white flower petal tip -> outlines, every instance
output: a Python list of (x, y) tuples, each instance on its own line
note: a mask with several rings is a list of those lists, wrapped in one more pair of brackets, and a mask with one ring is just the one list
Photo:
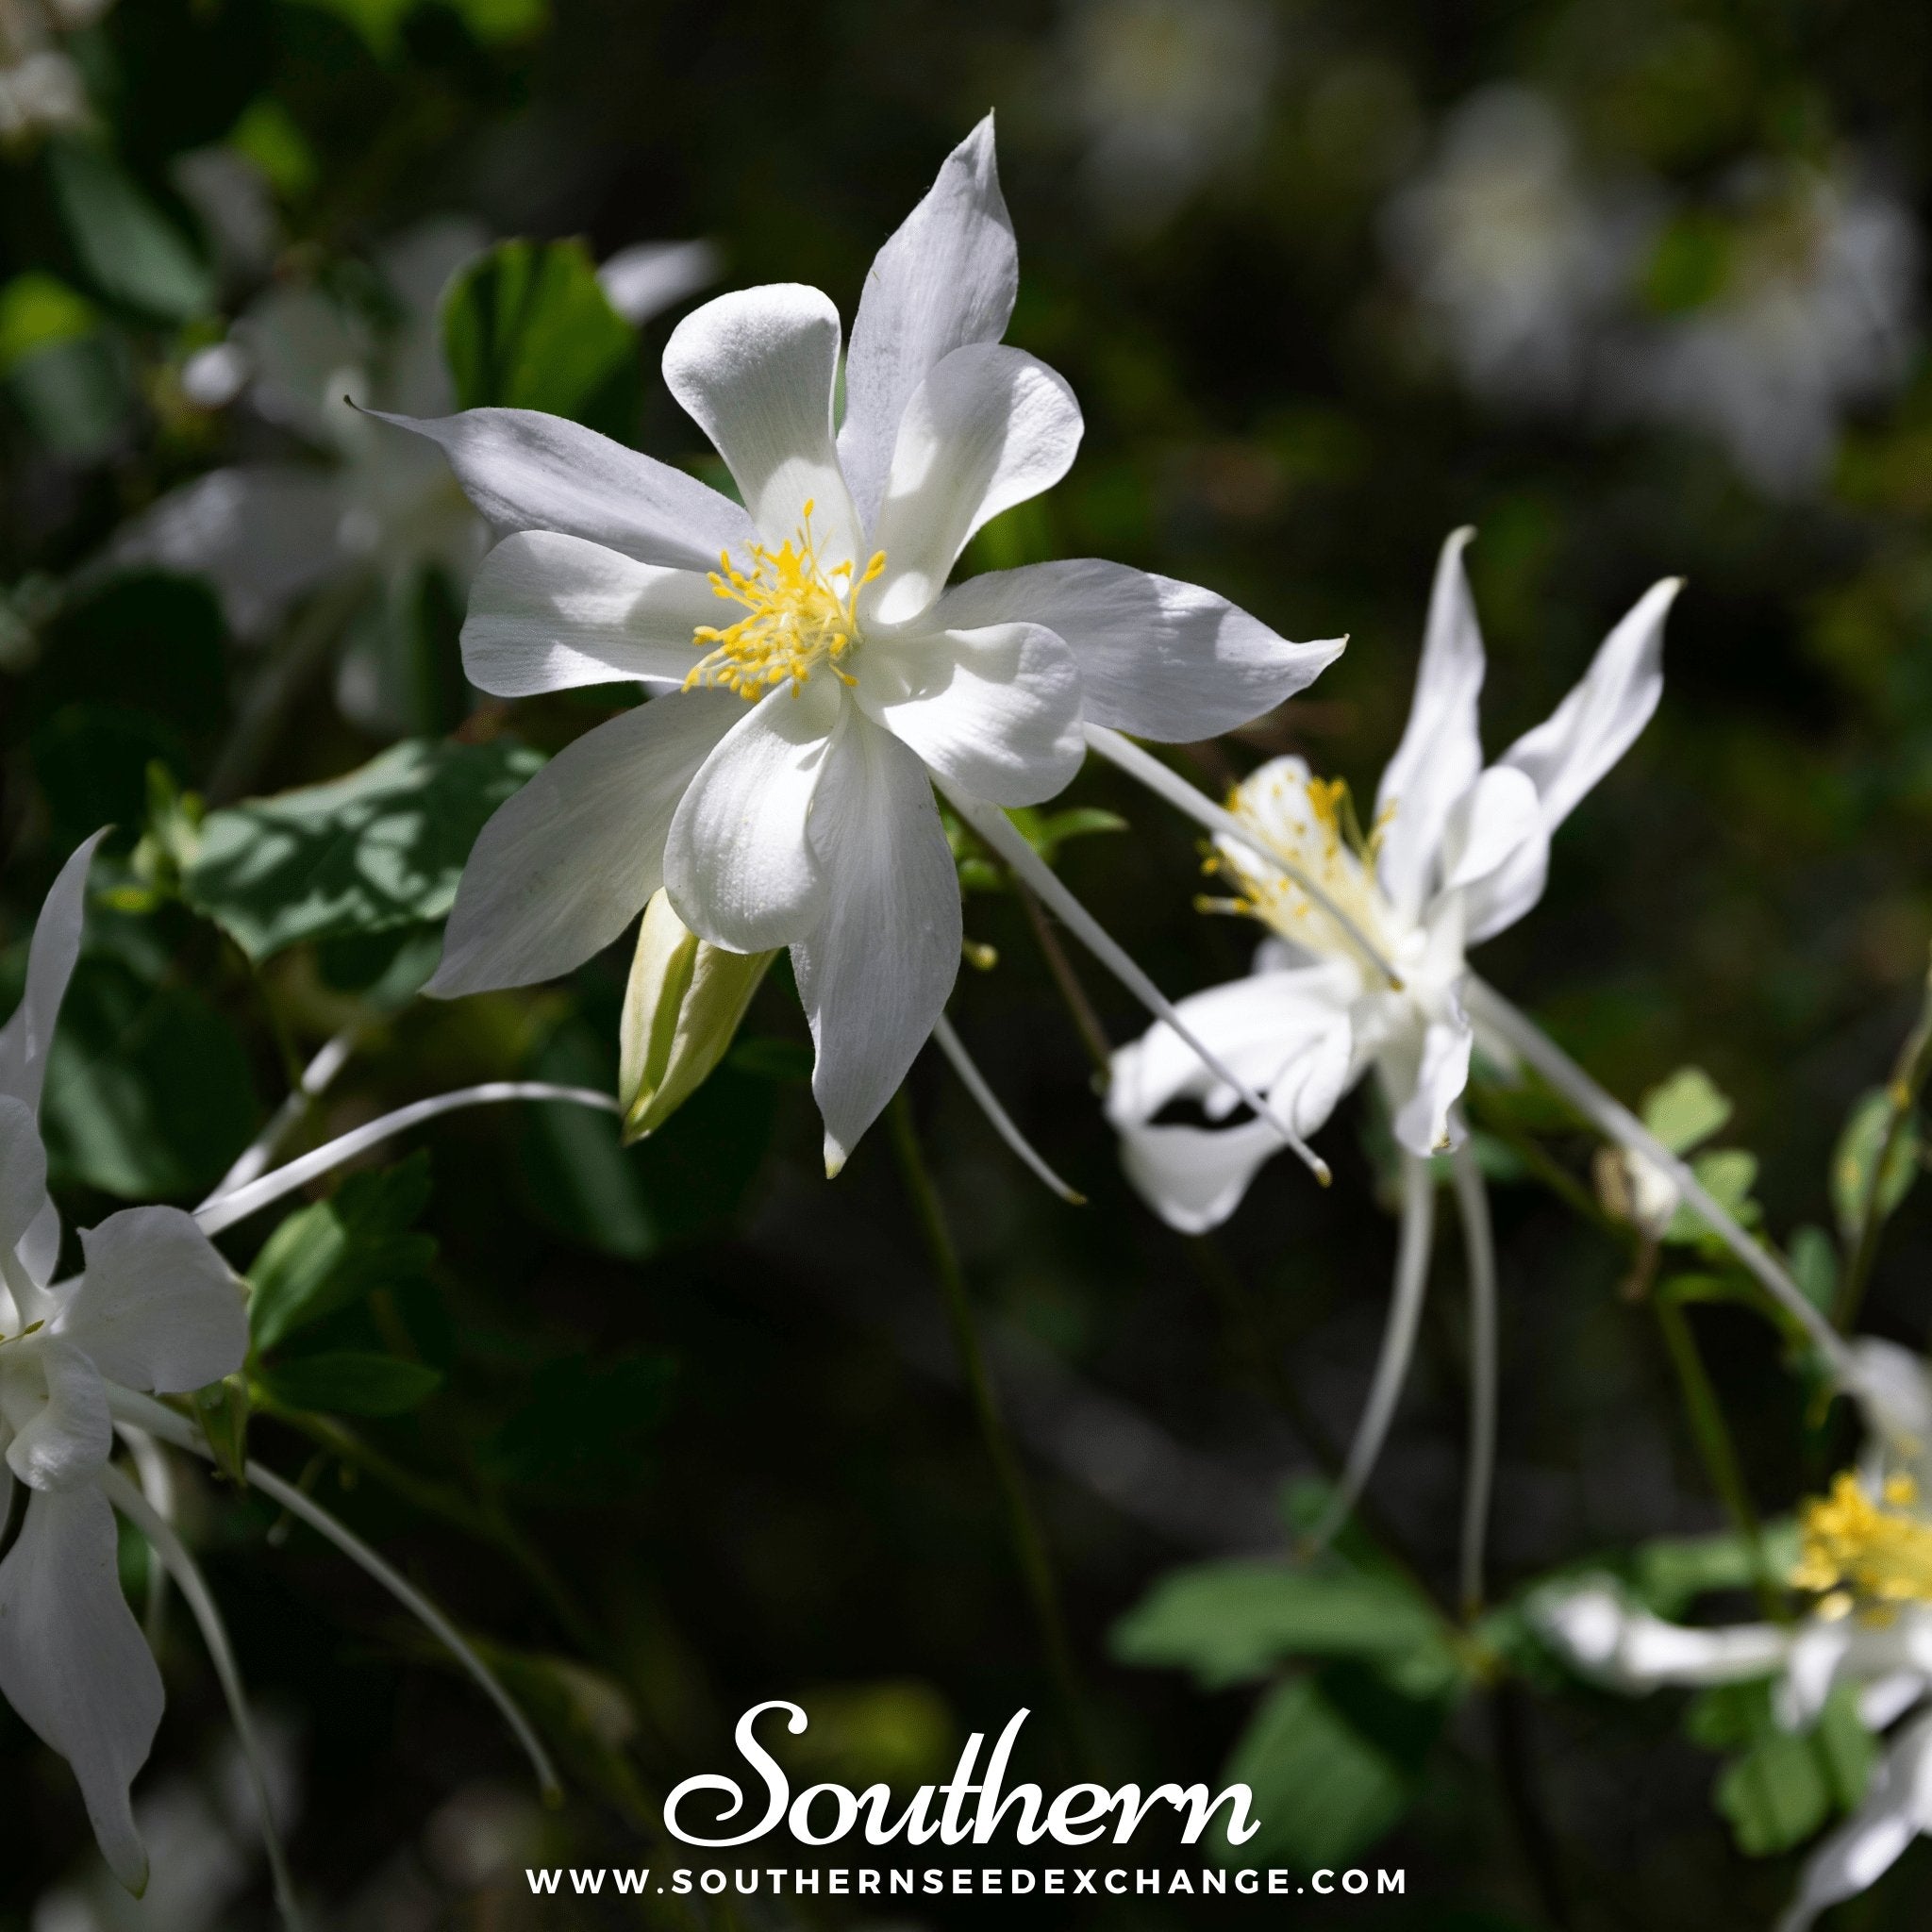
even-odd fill
[(0, 1093), (13, 1096), (37, 1113), (51, 1043), (58, 1012), (78, 957), (85, 916), (89, 873), (95, 851), (111, 827), (103, 827), (75, 847), (50, 886), (29, 942), (26, 984), (19, 1004), (0, 1030)]
[(826, 1181), (838, 1179), (849, 1158), (849, 1151), (841, 1146), (828, 1132), (824, 1139), (824, 1162)]

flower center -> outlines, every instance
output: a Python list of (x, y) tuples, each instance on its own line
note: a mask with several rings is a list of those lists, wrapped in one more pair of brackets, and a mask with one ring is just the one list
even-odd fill
[(1231, 841), (1219, 841), (1208, 864), (1209, 873), (1218, 872), (1236, 888), (1233, 898), (1202, 901), (1203, 909), (1229, 911), (1257, 919), (1308, 953), (1349, 958), (1373, 968), (1375, 959), (1364, 953), (1363, 941), (1391, 957), (1389, 908), (1375, 881), (1374, 864), (1383, 824), (1363, 831), (1345, 780), (1319, 779), (1291, 768), (1259, 771), (1231, 791), (1227, 808), (1261, 842), (1321, 887), (1335, 910)]
[(752, 702), (789, 680), (795, 695), (822, 661), (848, 687), (855, 681), (841, 664), (859, 640), (856, 608), (859, 592), (884, 571), (885, 552), (875, 553), (860, 575), (850, 559), (826, 568), (819, 559), (809, 526), (815, 502), (807, 500), (796, 535), (775, 550), (751, 545), (752, 571), (743, 574), (721, 552), (722, 571), (709, 575), (715, 595), (743, 607), (747, 614), (724, 629), (700, 625), (693, 634), (694, 646), (711, 648), (687, 676), (683, 688), (723, 687)]
[(1920, 1495), (1913, 1478), (1894, 1474), (1875, 1500), (1856, 1475), (1848, 1472), (1838, 1475), (1828, 1496), (1807, 1503), (1801, 1511), (1802, 1551), (1791, 1579), (1794, 1588), (1820, 1593), (1819, 1611), (1827, 1618), (1843, 1616), (1857, 1607), (1881, 1621), (1896, 1604), (1932, 1601), (1932, 1523), (1913, 1511)]

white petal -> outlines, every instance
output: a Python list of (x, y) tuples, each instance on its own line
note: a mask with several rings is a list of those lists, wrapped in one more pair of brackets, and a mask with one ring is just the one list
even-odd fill
[(1546, 831), (1552, 832), (1635, 740), (1655, 710), (1662, 692), (1661, 655), (1664, 621), (1682, 582), (1672, 578), (1655, 585), (1609, 634), (1582, 679), (1546, 721), (1517, 741), (1498, 762), (1524, 771), (1537, 787)]
[(618, 251), (600, 264), (596, 277), (612, 308), (636, 327), (715, 280), (720, 269), (719, 250), (709, 241), (698, 240), (680, 242), (639, 242)]
[(72, 1491), (31, 1497), (18, 1541), (0, 1566), (0, 1690), (24, 1721), (72, 1765), (103, 1855), (120, 1883), (138, 1893), (146, 1884), (147, 1859), (130, 1812), (129, 1784), (148, 1756), (164, 1704), (160, 1674), (120, 1590), (112, 1510), (97, 1488), (89, 1483)]
[(88, 871), (105, 828), (80, 843), (61, 868), (43, 903), (30, 943), (25, 986), (20, 1004), (0, 1032), (0, 1094), (11, 1095), (38, 1112), (49, 1050), (61, 1003), (78, 957), (85, 910)]
[(1791, 1632), (1770, 1624), (1695, 1629), (1669, 1623), (1629, 1603), (1614, 1584), (1604, 1581), (1551, 1590), (1532, 1602), (1531, 1614), (1541, 1633), (1582, 1673), (1624, 1690), (1647, 1690), (1662, 1685), (1703, 1685), (1747, 1681), (1768, 1676), (1783, 1662), (1791, 1642)]
[(1074, 777), (1084, 758), (1077, 673), (1063, 642), (1038, 625), (1007, 625), (906, 639), (870, 638), (858, 655), (858, 703), (867, 714), (892, 733), (941, 777), (978, 798), (1002, 806), (1032, 805), (1054, 796)]
[(1872, 1683), (1908, 1674), (1923, 1684), (1932, 1666), (1932, 1615), (1924, 1605), (1907, 1605), (1890, 1624), (1873, 1624), (1856, 1619), (1814, 1620), (1802, 1626), (1792, 1644), (1786, 1674), (1777, 1692), (1776, 1709), (1779, 1722), (1795, 1730), (1814, 1724), (1833, 1690), (1841, 1682)]
[(812, 533), (824, 566), (859, 562), (860, 532), (838, 462), (833, 441), (832, 405), (841, 335), (838, 311), (823, 292), (801, 284), (773, 284), (718, 297), (687, 316), (673, 333), (664, 352), (663, 374), (668, 387), (723, 456), (767, 545), (792, 539), (802, 524), (806, 502), (813, 502)]
[(803, 936), (818, 922), (825, 898), (820, 863), (807, 837), (807, 821), (826, 758), (828, 739), (843, 709), (841, 688), (822, 675), (801, 687), (779, 687), (755, 705), (741, 714), (697, 771), (675, 814), (663, 858), (663, 880), (674, 908), (688, 926), (713, 943), (744, 953), (774, 950)]
[(1160, 1218), (1180, 1232), (1198, 1235), (1220, 1225), (1233, 1214), (1261, 1166), (1283, 1147), (1279, 1135), (1265, 1121), (1252, 1119), (1228, 1128), (1204, 1128), (1183, 1124), (1123, 1128), (1121, 1138), (1123, 1167), (1135, 1189)]
[(705, 758), (742, 714), (741, 702), (725, 693), (700, 691), (656, 699), (594, 728), (565, 748), (502, 806), (483, 827), (461, 877), (437, 973), (426, 991), (442, 997), (539, 982), (569, 972), (616, 938), (663, 881), (663, 855), (672, 815)]
[(1828, 1907), (1865, 1891), (1892, 1866), (1916, 1835), (1932, 1828), (1932, 1714), (1913, 1722), (1881, 1758), (1858, 1809), (1824, 1840), (1806, 1863), (1796, 1899), (1779, 1924), (1778, 1932), (1805, 1932)]
[(1482, 773), (1453, 804), (1442, 828), (1441, 846), (1442, 890), (1450, 891), (1476, 884), (1514, 858), (1526, 844), (1547, 851), (1547, 836), (1542, 827), (1538, 792), (1526, 774), (1506, 764)]
[(294, 599), (345, 567), (350, 558), (341, 541), (349, 502), (342, 475), (335, 470), (289, 463), (239, 466), (214, 471), (162, 497), (118, 532), (108, 551), (112, 562), (126, 567), (155, 567), (208, 578), (218, 592), (231, 628), (243, 637), (258, 637), (275, 627)]
[(792, 948), (793, 969), (817, 1051), (812, 1088), (824, 1121), (827, 1172), (835, 1174), (896, 1089), (937, 1022), (953, 987), (960, 958), (961, 913), (957, 874), (925, 771), (908, 751), (857, 712), (848, 712), (832, 744), (811, 816), (809, 838), (825, 880), (823, 917)]
[(689, 475), (563, 418), (524, 409), (480, 408), (433, 420), (384, 414), (380, 419), (430, 439), (441, 447), (466, 494), (499, 535), (532, 529), (554, 530), (586, 539), (650, 564), (701, 571), (714, 568), (721, 549), (743, 549), (758, 535), (751, 520), (737, 504)]
[(1047, 490), (1064, 475), (1077, 451), (1083, 426), (1078, 405), (1064, 379), (1038, 359), (1013, 348), (983, 343), (957, 349), (935, 367), (908, 400), (900, 425), (872, 542), (887, 560), (867, 613), (885, 625), (909, 622), (931, 607), (966, 541), (991, 517)]
[(840, 457), (862, 519), (868, 525), (875, 519), (903, 412), (913, 392), (937, 364), (958, 347), (999, 341), (1009, 319), (1018, 286), (1017, 245), (996, 175), (992, 118), (989, 114), (944, 161), (934, 185), (878, 254), (868, 275), (854, 325), (846, 373), (846, 412), (839, 441)]
[(18, 1252), (31, 1280), (37, 1287), (44, 1287), (50, 1281), (57, 1267), (61, 1241), (61, 1222), (56, 1203), (49, 1197), (44, 1202), (19, 1245)]
[(1855, 1340), (1850, 1343), (1857, 1369), (1851, 1391), (1860, 1405), (1867, 1426), (1883, 1441), (1895, 1456), (1914, 1463), (1932, 1458), (1932, 1376), (1923, 1357), (1895, 1343), (1869, 1337)]
[(1474, 1033), (1466, 1017), (1457, 1009), (1426, 1023), (1418, 1041), (1397, 1041), (1384, 1050), (1380, 1065), (1393, 1107), (1392, 1131), (1398, 1143), (1422, 1158), (1444, 1150), (1460, 1140), (1450, 1115), (1466, 1086)]
[(1411, 708), (1402, 740), (1382, 775), (1376, 797), (1376, 820), (1384, 828), (1378, 853), (1378, 876), (1385, 891), (1406, 919), (1418, 917), (1430, 887), (1432, 869), (1450, 808), (1475, 780), (1481, 767), (1477, 708), (1485, 669), (1483, 642), (1463, 563), (1463, 553), (1474, 531), (1462, 527), (1446, 540), (1438, 562)]
[[(31, 1339), (31, 1357), (8, 1366), (0, 1383), (0, 1410), (15, 1429), (5, 1458), (15, 1474), (37, 1491), (64, 1490), (92, 1476), (108, 1459), (112, 1440), (107, 1395), (99, 1374), (88, 1357), (71, 1342), (44, 1332)], [(16, 1340), (12, 1346), (25, 1351), (29, 1342)]]
[(232, 1271), (188, 1213), (172, 1207), (152, 1206), (122, 1210), (81, 1235), (86, 1274), (52, 1324), (56, 1332), (87, 1353), (103, 1376), (130, 1388), (168, 1394), (199, 1389), (241, 1369), (247, 1351), (248, 1330), (242, 1290)]
[(0, 1093), (0, 1254), (11, 1254), (25, 1239), (47, 1204), (45, 1155), (34, 1112), (27, 1103), (9, 1094)]
[(461, 637), (465, 672), (477, 689), (510, 698), (608, 681), (647, 678), (682, 680), (703, 655), (693, 641), (695, 628), (730, 621), (706, 577), (693, 571), (650, 565), (587, 540), (549, 531), (513, 533), (488, 554), (472, 587)]
[(1207, 739), (1243, 724), (1301, 691), (1341, 652), (1343, 640), (1295, 644), (1208, 590), (1105, 561), (1080, 558), (981, 575), (945, 591), (932, 622), (949, 627), (974, 627), (1003, 621), (1035, 622), (1050, 628), (1067, 643), (1080, 671), (1085, 721), (1158, 741), (1183, 742)]

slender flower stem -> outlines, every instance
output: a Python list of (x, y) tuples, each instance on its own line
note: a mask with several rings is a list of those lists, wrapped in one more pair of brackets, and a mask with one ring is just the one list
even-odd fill
[(1361, 956), (1394, 989), (1401, 989), (1402, 978), (1373, 941), (1319, 881), (1270, 845), (1250, 827), (1130, 740), (1111, 728), (1089, 724), (1084, 731), (1089, 746), (1212, 832), (1237, 842), (1307, 895), (1349, 938)]
[(1434, 1182), (1428, 1162), (1404, 1150), (1401, 1156), (1402, 1203), (1397, 1258), (1391, 1307), (1374, 1379), (1337, 1491), (1325, 1513), (1306, 1540), (1309, 1552), (1323, 1549), (1348, 1519), (1380, 1456), (1406, 1380), (1426, 1290), (1434, 1221)]
[(1046, 1542), (1033, 1507), (1023, 1467), (1003, 1419), (983, 1356), (963, 1269), (920, 1143), (909, 1100), (902, 1086), (891, 1105), (892, 1141), (906, 1184), (942, 1291), (953, 1337), (982, 1439), (1000, 1489), (1010, 1541), (1035, 1615), (1074, 1757), (1083, 1761), (1087, 1755), (1076, 1675)]
[(204, 1233), (212, 1235), (233, 1225), (335, 1167), (400, 1132), (440, 1115), (470, 1107), (517, 1100), (567, 1102), (615, 1114), (622, 1110), (613, 1096), (591, 1090), (535, 1081), (498, 1081), (470, 1087), (412, 1103), (357, 1128), (207, 1204), (196, 1211), (196, 1219)]
[(1020, 1131), (964, 1047), (948, 1020), (942, 1013), (935, 1024), (934, 1039), (960, 1079), (1004, 1142), (1047, 1188), (1071, 1206), (1085, 1206), (1087, 1198), (1060, 1178)]
[[(153, 1508), (165, 1520), (173, 1522), (177, 1501), (172, 1470), (158, 1443), (145, 1431), (124, 1424), (120, 1432), (133, 1460), (142, 1491)], [(143, 1628), (151, 1648), (158, 1648), (165, 1624), (169, 1574), (165, 1564), (152, 1565), (147, 1581), (147, 1597), (143, 1616)]]
[(1932, 973), (1928, 973), (1924, 998), (1918, 1018), (1899, 1052), (1887, 1088), (1888, 1116), (1879, 1149), (1867, 1176), (1857, 1237), (1834, 1300), (1833, 1324), (1841, 1332), (1849, 1331), (1857, 1316), (1875, 1258), (1886, 1215), (1883, 1194), (1886, 1174), (1897, 1154), (1921, 1092), (1932, 1069)]
[(173, 1526), (124, 1474), (111, 1463), (102, 1469), (98, 1479), (113, 1507), (137, 1526), (172, 1576), (198, 1624), (229, 1709), (256, 1794), (263, 1838), (280, 1916), (290, 1932), (301, 1932), (302, 1920), (275, 1815), (265, 1763), (237, 1663), (221, 1612), (198, 1567)]
[(1840, 1380), (1849, 1386), (1858, 1381), (1857, 1364), (1842, 1339), (1807, 1297), (1770, 1251), (1750, 1237), (1697, 1179), (1692, 1170), (1507, 999), (1472, 973), (1464, 982), (1464, 1000), (1473, 1019), (1522, 1057), (1607, 1138), (1642, 1153), (1668, 1174), (1682, 1195), (1812, 1343)]
[(1452, 1155), (1452, 1172), (1464, 1240), (1470, 1309), (1470, 1434), (1459, 1561), (1461, 1608), (1467, 1621), (1480, 1613), (1485, 1596), (1485, 1557), (1495, 1467), (1498, 1395), (1497, 1287), (1495, 1246), (1486, 1187), (1466, 1137)]
[(1719, 1396), (1707, 1374), (1690, 1321), (1679, 1300), (1666, 1291), (1652, 1297), (1664, 1343), (1676, 1375), (1691, 1431), (1711, 1484), (1740, 1537), (1751, 1553), (1757, 1594), (1768, 1618), (1774, 1623), (1789, 1622), (1789, 1610), (1763, 1539), (1761, 1523), (1748, 1491), (1736, 1448)]
[(265, 1127), (234, 1162), (201, 1206), (205, 1208), (259, 1177), (290, 1133), (299, 1124), (315, 1099), (324, 1092), (354, 1052), (360, 1029), (352, 1025), (336, 1034), (314, 1056)]
[(1292, 1149), (1324, 1187), (1333, 1179), (1327, 1165), (1252, 1086), (1236, 1074), (1199, 1037), (1127, 953), (1104, 929), (999, 809), (949, 791), (948, 800), (986, 844), (1071, 927), (1090, 950), (1157, 1018), (1166, 1023), (1210, 1072), (1223, 1081)]
[[(251, 1459), (244, 1466), (245, 1479), (329, 1541), (377, 1581), (445, 1645), (498, 1709), (528, 1757), (545, 1800), (555, 1801), (561, 1789), (547, 1752), (524, 1714), (476, 1652), (446, 1615), (364, 1541), (302, 1491)], [(110, 1412), (213, 1462), (215, 1455), (197, 1427), (159, 1400), (110, 1384)]]
[(1104, 1082), (1110, 1077), (1113, 1050), (1101, 1021), (1036, 894), (1021, 879), (1012, 879), (1013, 890), (1028, 920), (1042, 955), (1099, 1078)]

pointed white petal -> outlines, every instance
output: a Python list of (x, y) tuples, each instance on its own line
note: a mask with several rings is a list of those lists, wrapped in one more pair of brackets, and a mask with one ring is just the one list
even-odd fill
[(0, 1093), (0, 1254), (10, 1254), (24, 1242), (47, 1206), (46, 1159), (35, 1114), (26, 1102), (7, 1093)]
[(19, 1539), (0, 1566), (0, 1691), (26, 1724), (74, 1768), (101, 1852), (122, 1885), (138, 1893), (146, 1884), (147, 1859), (130, 1812), (129, 1785), (148, 1755), (163, 1707), (163, 1690), (155, 1661), (121, 1592), (112, 1511), (96, 1485), (87, 1484), (67, 1491), (36, 1493), (29, 1501)]
[(194, 1391), (241, 1369), (248, 1341), (244, 1298), (237, 1277), (189, 1214), (173, 1207), (152, 1206), (125, 1209), (81, 1234), (86, 1273), (52, 1324), (56, 1332), (88, 1354), (102, 1375), (132, 1388), (164, 1393)]
[(1526, 774), (1506, 764), (1482, 773), (1455, 801), (1446, 817), (1441, 839), (1441, 888), (1447, 891), (1475, 885), (1510, 861), (1526, 842), (1538, 842), (1546, 851), (1548, 839), (1542, 828), (1538, 792)]
[(1376, 822), (1383, 826), (1377, 870), (1383, 889), (1405, 919), (1418, 918), (1431, 885), (1431, 874), (1450, 808), (1475, 780), (1482, 766), (1477, 707), (1486, 669), (1482, 639), (1463, 563), (1463, 553), (1474, 531), (1467, 527), (1455, 531), (1444, 543), (1437, 567), (1411, 709), (1401, 741), (1382, 775), (1376, 797)]
[(441, 961), (426, 991), (441, 997), (535, 983), (568, 973), (616, 938), (663, 880), (663, 854), (673, 814), (702, 762), (742, 714), (741, 703), (725, 693), (701, 691), (655, 699), (600, 725), (567, 746), (498, 809), (483, 828), (462, 874), (445, 937)]
[(1882, 1757), (1859, 1807), (1821, 1843), (1806, 1862), (1796, 1899), (1779, 1924), (1778, 1932), (1805, 1932), (1824, 1909), (1869, 1889), (1890, 1869), (1916, 1836), (1932, 1828), (1932, 1714), (1913, 1722)]
[(1669, 578), (1653, 587), (1609, 634), (1583, 677), (1548, 719), (1520, 739), (1497, 761), (1525, 773), (1537, 787), (1546, 831), (1554, 832), (1574, 808), (1623, 755), (1654, 713), (1662, 692), (1661, 656), (1664, 622), (1682, 581)]
[(439, 419), (385, 414), (380, 419), (438, 442), (470, 500), (500, 536), (534, 528), (571, 534), (659, 566), (703, 571), (714, 568), (721, 549), (741, 550), (758, 535), (749, 516), (727, 497), (680, 472), (563, 418), (525, 409), (477, 408)]
[(774, 284), (720, 296), (689, 314), (673, 333), (662, 357), (665, 383), (722, 455), (766, 544), (775, 546), (796, 536), (808, 500), (813, 502), (812, 533), (825, 567), (855, 560), (862, 570), (859, 529), (835, 453), (831, 411), (841, 337), (838, 310), (822, 291), (800, 284)]
[(1664, 1685), (1708, 1685), (1763, 1678), (1778, 1669), (1790, 1652), (1793, 1632), (1770, 1624), (1692, 1629), (1669, 1623), (1630, 1603), (1617, 1585), (1607, 1578), (1550, 1589), (1532, 1601), (1531, 1616), (1545, 1638), (1582, 1674), (1619, 1690), (1641, 1692)]
[(510, 698), (621, 679), (683, 679), (704, 654), (693, 639), (697, 626), (728, 624), (736, 611), (722, 605), (706, 576), (693, 571), (654, 566), (585, 540), (551, 531), (515, 533), (489, 552), (473, 583), (461, 639), (465, 674), (479, 690)]
[(824, 882), (823, 917), (792, 948), (793, 970), (817, 1052), (812, 1087), (825, 1123), (827, 1171), (835, 1174), (893, 1093), (939, 1019), (956, 979), (960, 957), (961, 915), (958, 877), (925, 771), (909, 751), (858, 712), (850, 710), (834, 739), (811, 817), (810, 838)]
[(989, 114), (944, 161), (935, 184), (877, 255), (867, 277), (853, 329), (846, 374), (846, 411), (838, 449), (862, 521), (875, 520), (902, 415), (914, 391), (947, 355), (965, 344), (998, 341), (1009, 318), (1018, 287), (1017, 244), (997, 180), (992, 119)]
[(827, 758), (828, 741), (846, 708), (837, 681), (822, 675), (801, 687), (777, 688), (747, 710), (738, 699), (715, 696), (739, 706), (740, 717), (697, 770), (675, 813), (664, 853), (662, 881), (679, 919), (703, 938), (730, 950), (750, 953), (774, 950), (800, 938), (816, 924), (826, 902), (821, 862), (807, 836), (807, 823)]
[(1058, 636), (1037, 625), (1009, 625), (913, 637), (869, 639), (857, 658), (857, 700), (862, 711), (895, 736), (945, 780), (976, 796), (1001, 806), (1033, 805), (1056, 795), (1077, 774), (1086, 749), (1080, 724), (1078, 678), (1071, 657)]
[(30, 1357), (8, 1367), (5, 1380), (0, 1380), (0, 1410), (14, 1429), (5, 1458), (16, 1476), (38, 1491), (67, 1489), (92, 1476), (107, 1460), (111, 1449), (111, 1431), (106, 1393), (99, 1373), (84, 1352), (58, 1336), (44, 1333), (32, 1338)]
[(25, 988), (20, 1004), (0, 1032), (0, 1094), (11, 1095), (38, 1112), (49, 1049), (61, 1003), (78, 957), (85, 910), (88, 871), (106, 827), (79, 844), (61, 868), (45, 898), (30, 942)]
[(931, 608), (965, 543), (990, 518), (1053, 487), (1071, 466), (1083, 433), (1082, 414), (1068, 384), (1047, 365), (1017, 349), (980, 343), (958, 349), (937, 365), (910, 397), (901, 419), (883, 499), (874, 529), (873, 546), (886, 555), (885, 571), (871, 597), (869, 613), (885, 625), (908, 623)]
[(934, 624), (966, 628), (1012, 620), (1044, 625), (1067, 641), (1081, 674), (1085, 722), (1161, 742), (1185, 742), (1209, 738), (1245, 724), (1306, 688), (1341, 652), (1343, 640), (1293, 643), (1211, 591), (1098, 559), (1075, 559), (982, 575), (947, 589), (933, 615)]

